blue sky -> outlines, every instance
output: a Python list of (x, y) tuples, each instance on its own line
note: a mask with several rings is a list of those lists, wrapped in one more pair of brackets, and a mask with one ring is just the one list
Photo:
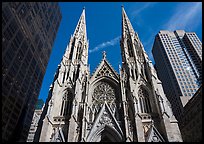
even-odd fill
[(196, 33), (202, 42), (202, 2), (60, 2), (59, 4), (61, 11), (62, 15), (62, 19), (54, 44), (42, 85), (39, 97), (45, 101), (47, 97), (49, 88), (53, 80), (56, 69), (61, 60), (71, 36), (74, 32), (76, 26), (80, 16), (82, 12), (83, 7), (85, 7), (87, 32), (87, 36), (89, 41), (89, 53), (88, 62), (90, 65), (91, 74), (95, 70), (102, 58), (102, 52), (106, 50), (108, 61), (118, 73), (118, 65), (121, 64), (121, 56), (119, 40), (120, 40), (122, 29), (122, 12), (121, 5), (124, 5), (125, 10), (131, 22), (134, 29), (138, 34), (141, 41), (150, 59), (154, 62), (153, 57), (151, 51), (154, 40), (155, 35), (161, 30), (168, 30), (172, 31), (180, 29), (184, 30), (188, 32), (196, 32)]

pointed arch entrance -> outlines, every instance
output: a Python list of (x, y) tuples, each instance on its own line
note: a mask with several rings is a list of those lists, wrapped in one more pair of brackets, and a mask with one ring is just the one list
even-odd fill
[(112, 113), (107, 103), (108, 102), (105, 102), (102, 107), (94, 123), (92, 128), (91, 128), (90, 132), (87, 137), (86, 141), (89, 142), (121, 142), (124, 140), (124, 136), (122, 130), (119, 125), (119, 124)]
[(110, 126), (109, 125), (105, 125), (105, 126), (100, 127), (92, 136), (90, 139), (90, 142), (122, 142), (123, 140), (121, 134), (116, 130)]

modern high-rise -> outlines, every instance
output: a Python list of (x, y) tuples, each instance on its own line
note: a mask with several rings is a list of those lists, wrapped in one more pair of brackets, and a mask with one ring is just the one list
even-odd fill
[(38, 98), (42, 82), (46, 69), (53, 45), (59, 26), (61, 19), (61, 13), (59, 8), (58, 3), (36, 2), (3, 2), (2, 5), (2, 138), (3, 142), (14, 141), (26, 141), (28, 132), (32, 119), (35, 104)]
[(40, 120), (40, 117), (42, 113), (44, 107), (44, 103), (42, 99), (38, 99), (38, 100), (35, 106), (35, 110), (33, 116), (31, 125), (29, 131), (27, 139), (27, 142), (33, 142), (34, 140), (35, 133), (37, 129), (38, 125), (38, 121)]
[(179, 128), (171, 109), (170, 104), (163, 91), (162, 84), (158, 78), (155, 70), (145, 51), (137, 33), (135, 32), (123, 7), (122, 8), (122, 33), (120, 42), (122, 58), (122, 65), (119, 69), (119, 75), (113, 68), (108, 61), (104, 51), (101, 61), (95, 71), (91, 75), (88, 64), (88, 49), (89, 45), (87, 35), (85, 16), (85, 10), (84, 8), (73, 35), (70, 39), (61, 62), (58, 66), (53, 82), (50, 87), (48, 97), (43, 112), (39, 121), (39, 129), (36, 141), (45, 142), (177, 142), (181, 142), (182, 140)]
[(163, 84), (164, 91), (172, 106), (173, 111), (178, 120), (181, 115), (183, 108), (190, 98), (193, 96), (200, 86), (202, 82), (202, 43), (194, 32), (185, 32), (184, 30), (168, 31), (162, 30), (156, 35), (152, 51), (158, 75), (161, 80)]

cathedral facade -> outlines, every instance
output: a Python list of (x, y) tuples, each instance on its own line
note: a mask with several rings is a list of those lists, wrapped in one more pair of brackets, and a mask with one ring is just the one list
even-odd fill
[(155, 70), (144, 49), (142, 44), (139, 39), (138, 35), (134, 30), (129, 20), (123, 7), (122, 8), (122, 34), (120, 44), (122, 55), (122, 65), (119, 69), (119, 74), (115, 71), (106, 58), (106, 52), (103, 53), (103, 57), (96, 70), (91, 75), (88, 65), (88, 48), (89, 44), (87, 39), (85, 15), (85, 10), (84, 8), (73, 35), (68, 44), (64, 55), (55, 75), (53, 83), (50, 87), (49, 96), (50, 97), (47, 101), (47, 109), (44, 109), (45, 116), (42, 123), (39, 137), (39, 141), (44, 142), (132, 142), (182, 142), (180, 131), (176, 120), (172, 112), (171, 106), (163, 91), (162, 84), (158, 78)]

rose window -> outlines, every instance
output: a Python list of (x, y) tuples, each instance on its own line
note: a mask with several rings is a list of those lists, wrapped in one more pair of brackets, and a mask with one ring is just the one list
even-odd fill
[(93, 96), (93, 100), (94, 100), (98, 103), (104, 103), (106, 101), (107, 103), (111, 103), (115, 98), (115, 92), (113, 88), (109, 85), (106, 83), (102, 82), (94, 89)]

